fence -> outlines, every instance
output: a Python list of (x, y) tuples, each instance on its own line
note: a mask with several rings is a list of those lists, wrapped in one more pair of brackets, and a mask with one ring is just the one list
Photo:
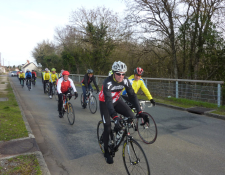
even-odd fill
[[(223, 81), (213, 81), (197, 80), (177, 79), (155, 78), (151, 78), (143, 77), (143, 79), (146, 85), (151, 93), (153, 97), (167, 97), (169, 96), (179, 98), (184, 98), (194, 100), (202, 101), (217, 104), (219, 108), (220, 107), (222, 98), (221, 93), (221, 84), (225, 84), (224, 83)], [(70, 78), (72, 78), (74, 82), (81, 82), (84, 76), (83, 74), (72, 74), (71, 73)], [(109, 76), (95, 75), (97, 84), (100, 86), (103, 84), (104, 79)]]

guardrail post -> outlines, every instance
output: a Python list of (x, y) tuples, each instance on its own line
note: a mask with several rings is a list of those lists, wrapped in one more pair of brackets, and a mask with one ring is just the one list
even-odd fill
[(79, 83), (80, 81), (80, 74), (79, 76)]
[(176, 81), (176, 98), (178, 98), (178, 81)]
[(218, 107), (220, 107), (221, 103), (220, 105), (221, 93), (221, 85), (219, 83), (218, 86), (217, 99)]
[(96, 75), (96, 83), (98, 86), (98, 77)]

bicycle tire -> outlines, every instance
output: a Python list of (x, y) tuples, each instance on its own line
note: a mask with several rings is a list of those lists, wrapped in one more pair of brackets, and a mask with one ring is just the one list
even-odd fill
[(104, 127), (103, 122), (101, 120), (98, 122), (97, 129), (97, 137), (100, 148), (103, 154), (104, 152), (105, 154), (104, 147), (103, 137)]
[(142, 118), (138, 118), (137, 123), (137, 127), (138, 133), (143, 142), (147, 144), (151, 144), (155, 142), (157, 138), (157, 126), (153, 118), (149, 113), (143, 112), (143, 113), (148, 115), (149, 117), (149, 123), (148, 123), (143, 126), (139, 125), (139, 124), (143, 123), (143, 119)]
[(67, 104), (67, 117), (70, 125), (73, 125), (75, 121), (75, 114), (74, 109), (71, 103), (69, 101)]
[(83, 101), (83, 92), (81, 95), (81, 106), (83, 107), (84, 102)]
[[(89, 99), (89, 108), (92, 114), (95, 114), (97, 110), (97, 102), (96, 97), (92, 95)], [(95, 103), (95, 107), (94, 105)], [(92, 107), (93, 107), (93, 108), (92, 109)]]
[[(128, 140), (129, 144), (127, 144), (127, 140), (124, 141), (122, 152), (123, 162), (126, 170), (129, 175), (136, 174), (145, 174), (150, 175), (150, 169), (147, 158), (142, 148), (139, 143), (135, 140), (131, 138)], [(128, 152), (129, 149), (129, 154)], [(144, 168), (141, 168), (142, 167)], [(138, 169), (140, 170), (137, 170)]]

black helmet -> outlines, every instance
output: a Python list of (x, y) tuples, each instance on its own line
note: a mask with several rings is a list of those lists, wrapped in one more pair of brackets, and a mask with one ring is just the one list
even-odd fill
[(93, 70), (92, 69), (88, 69), (87, 72), (89, 74), (91, 74), (92, 73), (93, 75)]

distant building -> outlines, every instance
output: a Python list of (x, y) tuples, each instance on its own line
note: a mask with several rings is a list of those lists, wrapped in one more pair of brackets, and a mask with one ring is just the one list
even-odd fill
[(28, 62), (30, 61), (28, 59), (27, 61), (24, 65), (23, 63), (21, 68), (22, 70), (22, 71), (26, 72), (28, 68), (31, 72), (33, 70), (38, 71), (38, 67), (32, 62)]
[(5, 67), (1, 66), (0, 67), (0, 73), (5, 73), (6, 71), (5, 72)]

